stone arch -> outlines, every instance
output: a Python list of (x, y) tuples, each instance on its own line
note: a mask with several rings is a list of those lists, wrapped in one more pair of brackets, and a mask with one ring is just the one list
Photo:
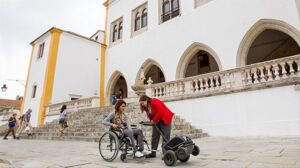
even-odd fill
[(299, 47), (300, 45), (300, 35), (298, 30), (292, 26), (284, 22), (279, 20), (267, 19), (261, 19), (252, 26), (245, 35), (242, 40), (239, 46), (239, 48), (237, 54), (236, 61), (237, 67), (245, 66), (247, 63), (247, 57), (251, 46), (258, 36), (265, 31), (270, 29), (271, 30), (275, 30), (286, 34), (296, 41)]
[(218, 70), (222, 70), (222, 65), (220, 60), (216, 53), (213, 49), (203, 43), (195, 42), (189, 46), (184, 52), (181, 57), (178, 63), (176, 73), (176, 79), (180, 79), (185, 78), (185, 74), (189, 63), (194, 56), (200, 51), (204, 51), (208, 53), (214, 60), (216, 63), (218, 67)]
[[(155, 66), (159, 68), (163, 76), (164, 80), (165, 81), (166, 81), (166, 77), (162, 67), (158, 62), (154, 60), (149, 58), (150, 59), (148, 59), (140, 66), (143, 67), (144, 73), (147, 78), (147, 74), (153, 66)], [(138, 72), (136, 77), (135, 84), (138, 84), (139, 79), (140, 75), (141, 68)], [(148, 78), (144, 81), (146, 82), (148, 79)]]
[[(125, 99), (128, 95), (128, 87), (127, 82), (123, 74), (119, 71), (115, 71), (111, 76), (106, 86), (106, 105), (110, 105), (111, 103), (111, 99), (112, 95), (116, 92), (116, 89), (121, 89), (123, 92), (123, 96)], [(118, 83), (119, 82), (121, 81), (119, 80), (123, 80), (125, 81), (125, 85), (123, 88), (123, 86), (119, 88), (116, 88)]]

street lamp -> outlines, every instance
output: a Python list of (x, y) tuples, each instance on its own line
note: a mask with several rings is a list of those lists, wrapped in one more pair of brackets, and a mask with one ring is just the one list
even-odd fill
[(6, 84), (2, 84), (4, 85), (1, 87), (2, 92), (4, 92), (8, 89), (7, 88)]
[[(12, 79), (5, 79), (9, 81), (14, 81), (19, 83), (20, 84), (25, 87), (25, 83), (24, 85), (25, 81), (24, 80)], [(2, 92), (5, 92), (8, 88), (6, 84), (2, 84), (4, 85), (1, 87)]]

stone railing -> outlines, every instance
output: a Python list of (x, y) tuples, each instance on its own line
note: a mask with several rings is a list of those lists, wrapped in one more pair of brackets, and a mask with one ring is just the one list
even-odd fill
[(229, 92), (236, 92), (246, 90), (263, 88), (264, 87), (280, 86), (300, 83), (300, 55), (293, 56), (269, 61), (245, 66), (233, 69), (204, 74), (174, 81), (156, 84), (152, 85), (148, 85), (146, 89), (146, 94), (152, 97), (156, 97), (161, 98), (165, 100), (174, 99), (181, 99), (190, 97), (201, 96), (206, 96), (218, 94), (223, 94)]
[(86, 98), (75, 100), (69, 101), (67, 102), (63, 102), (55, 104), (51, 104), (47, 107), (46, 111), (46, 115), (49, 116), (54, 115), (58, 115), (60, 110), (63, 104), (67, 106), (67, 111), (77, 111), (81, 109), (91, 108), (98, 107), (99, 107), (99, 97), (89, 97), (91, 98)]

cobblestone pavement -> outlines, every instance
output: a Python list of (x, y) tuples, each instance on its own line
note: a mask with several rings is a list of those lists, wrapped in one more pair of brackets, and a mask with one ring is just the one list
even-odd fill
[[(192, 156), (188, 163), (177, 163), (176, 167), (186, 167), (197, 168), (201, 167), (208, 168), (291, 168), (300, 168), (300, 137), (236, 137), (232, 138), (224, 137), (209, 137), (195, 140), (195, 143), (200, 146), (201, 154), (196, 157)], [(53, 141), (29, 140), (14, 140), (10, 139), (5, 141), (0, 139), (0, 168), (87, 168), (110, 168), (129, 167), (127, 168), (141, 167), (145, 168), (166, 167), (161, 159), (161, 155), (153, 159), (141, 159), (129, 160), (125, 163), (121, 162), (119, 156), (113, 163), (103, 161), (98, 152), (98, 144), (90, 142)]]

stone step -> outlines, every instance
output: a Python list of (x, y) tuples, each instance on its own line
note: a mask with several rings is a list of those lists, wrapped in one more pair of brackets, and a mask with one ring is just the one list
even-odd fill
[[(114, 111), (114, 107), (110, 106), (110, 107), (99, 108), (85, 109), (77, 111), (72, 113), (68, 111), (68, 123), (69, 127), (65, 131), (65, 135), (62, 137), (59, 136), (60, 134), (58, 130), (58, 120), (55, 120), (40, 127), (34, 128), (33, 132), (35, 133), (34, 135), (29, 137), (24, 134), (21, 135), (22, 138), (27, 139), (37, 139), (60, 140), (68, 140), (89, 141), (93, 141), (98, 140), (105, 131), (109, 130), (109, 127), (102, 124), (102, 120), (112, 111)], [(205, 133), (203, 133), (201, 129), (197, 129), (189, 123), (184, 119), (179, 116), (175, 115), (172, 124), (172, 128), (171, 137), (178, 135), (186, 135), (192, 138), (200, 138), (208, 135)], [(138, 103), (127, 103), (127, 109), (126, 113), (131, 122), (137, 124), (138, 128), (142, 129), (146, 138), (151, 141), (152, 127), (148, 127), (139, 125), (138, 123), (145, 120), (145, 114), (141, 113)]]

